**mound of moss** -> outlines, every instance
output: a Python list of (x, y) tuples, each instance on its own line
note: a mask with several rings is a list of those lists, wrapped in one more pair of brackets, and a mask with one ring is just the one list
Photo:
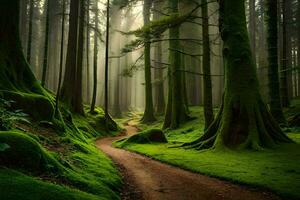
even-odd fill
[(0, 144), (2, 148), (0, 148), (0, 166), (16, 169), (23, 170), (33, 174), (37, 174), (53, 172), (59, 172), (61, 169), (61, 165), (48, 153), (41, 146), (36, 140), (31, 137), (26, 135), (19, 131), (2, 131), (0, 134)]
[(125, 146), (128, 144), (132, 143), (141, 144), (160, 143), (166, 143), (168, 142), (162, 130), (158, 129), (150, 129), (145, 131), (144, 131), (125, 139), (118, 141), (116, 144), (121, 147)]

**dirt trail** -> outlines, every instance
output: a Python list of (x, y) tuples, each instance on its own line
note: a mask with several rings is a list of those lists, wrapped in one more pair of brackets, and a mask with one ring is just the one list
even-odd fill
[(268, 192), (259, 191), (230, 183), (228, 182), (193, 173), (161, 163), (141, 155), (112, 147), (111, 143), (116, 140), (135, 134), (138, 130), (136, 127), (129, 125), (125, 127), (127, 132), (123, 136), (113, 137), (101, 139), (96, 142), (98, 148), (108, 155), (118, 166), (124, 178), (125, 185), (121, 196), (123, 200), (206, 200), (278, 200), (281, 199)]

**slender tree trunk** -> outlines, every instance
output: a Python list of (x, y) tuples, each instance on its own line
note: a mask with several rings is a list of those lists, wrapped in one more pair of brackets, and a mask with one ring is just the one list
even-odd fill
[(203, 49), (203, 60), (202, 58), (203, 63), (202, 63), (204, 78), (203, 76), (204, 96), (204, 108), (205, 126), (205, 130), (210, 126), (214, 119), (212, 100), (212, 91), (211, 70), (211, 66), (210, 61), (211, 63), (210, 52), (210, 45), (209, 32), (209, 28), (208, 9), (207, 0), (202, 0), (203, 5), (202, 8), (202, 15), (203, 19), (202, 22), (202, 29)]
[[(162, 43), (160, 42), (158, 42), (155, 47), (154, 53), (155, 55), (155, 64), (156, 68), (154, 73), (155, 79), (157, 82), (156, 86), (155, 87), (155, 92), (156, 104), (155, 108), (156, 114), (161, 115), (165, 113), (165, 105), (164, 88), (163, 71), (161, 61), (162, 63)], [(160, 10), (162, 5), (164, 5), (160, 2), (156, 2), (156, 0), (153, 5), (155, 10)], [(161, 19), (161, 15), (158, 11), (154, 12), (153, 17), (154, 21), (157, 20)], [(157, 37), (160, 38), (161, 38), (161, 36)]]
[[(87, 102), (90, 103), (90, 62), (89, 58), (90, 50), (90, 16), (90, 0), (87, 0), (86, 14), (86, 18), (87, 22), (86, 23), (86, 68), (87, 66), (86, 75), (86, 92)], [(97, 10), (97, 1), (95, 1), (95, 6)], [(97, 12), (99, 11), (94, 11)]]
[(226, 147), (235, 149), (248, 148), (259, 150), (263, 147), (272, 147), (281, 142), (292, 142), (281, 130), (279, 126), (269, 112), (260, 94), (256, 72), (256, 68), (254, 63), (247, 31), (244, 0), (219, 0), (220, 7), (219, 11), (220, 15), (220, 30), (222, 39), (224, 43), (223, 48), (223, 52), (225, 67), (225, 89), (223, 103), (217, 116), (212, 125), (206, 131), (202, 137), (192, 142), (183, 145), (197, 149), (216, 148), (222, 148)]
[[(169, 40), (169, 47), (170, 48), (169, 55), (169, 64), (170, 62), (169, 71), (169, 89), (167, 109), (165, 118), (163, 128), (168, 128), (175, 129), (179, 127), (181, 123), (189, 119), (188, 112), (186, 108), (186, 105), (184, 101), (183, 93), (181, 85), (182, 83), (182, 75), (180, 69), (181, 61), (181, 57), (180, 53), (176, 50), (180, 49), (180, 44), (179, 40)], [(179, 15), (178, 8), (178, 0), (169, 0), (169, 7), (171, 15)], [(173, 39), (178, 39), (180, 34), (179, 33), (179, 26), (175, 27), (171, 27), (169, 30), (169, 37)]]
[(73, 102), (72, 107), (74, 111), (75, 112), (83, 115), (84, 114), (83, 103), (82, 91), (83, 87), (82, 85), (83, 71), (83, 64), (84, 58), (83, 60), (84, 52), (84, 37), (85, 17), (86, 12), (85, 7), (85, 2), (81, 0), (80, 1), (80, 6), (79, 25), (78, 45), (77, 56), (77, 65), (75, 81), (75, 86), (73, 95)]
[(269, 85), (270, 109), (271, 113), (274, 117), (279, 123), (285, 123), (285, 119), (283, 113), (281, 104), (280, 87), (279, 77), (278, 70), (279, 69), (278, 64), (278, 36), (277, 19), (278, 21), (277, 7), (278, 3), (277, 0), (267, 0), (267, 13), (268, 35), (268, 57), (269, 65), (268, 69)]
[(58, 113), (59, 107), (59, 101), (61, 86), (62, 78), (64, 54), (64, 47), (65, 23), (65, 14), (66, 0), (62, 0), (62, 12), (61, 29), (61, 34), (60, 51), (60, 61), (59, 74), (57, 90), (56, 97), (56, 103), (55, 112)]
[(97, 4), (95, 4), (95, 22), (94, 39), (94, 50), (93, 67), (93, 89), (92, 100), (91, 105), (90, 112), (94, 112), (96, 102), (97, 94), (97, 79), (98, 55), (98, 38), (99, 20), (99, 12)]
[(50, 12), (50, 0), (47, 0), (46, 3), (45, 8), (46, 6), (46, 17), (45, 32), (44, 49), (43, 67), (42, 78), (42, 82), (41, 82), (43, 87), (45, 87), (46, 76), (47, 72), (48, 64), (48, 52), (49, 34), (49, 30)]
[[(152, 87), (151, 72), (151, 55), (150, 57), (151, 51), (149, 33), (145, 33), (145, 37), (144, 58), (144, 66), (145, 76), (145, 109), (144, 114), (142, 120), (143, 123), (149, 123), (155, 121), (153, 105)], [(144, 26), (145, 26), (150, 23), (150, 10), (152, 6), (152, 0), (144, 0), (143, 14), (144, 22)]]
[(287, 1), (288, 0), (283, 0), (282, 7), (283, 24), (282, 31), (282, 56), (281, 75), (280, 75), (282, 102), (282, 106), (284, 107), (288, 107), (290, 104), (288, 86), (288, 53), (287, 42), (288, 44), (287, 25), (288, 21), (286, 13)]
[(297, 65), (298, 71), (297, 69), (298, 75), (298, 96), (300, 96), (300, 1), (298, 1), (297, 6), (297, 49), (298, 47), (297, 52)]
[(33, 16), (34, 4), (34, 0), (30, 0), (29, 15), (28, 35), (27, 44), (27, 55), (26, 59), (27, 57), (27, 62), (30, 63), (31, 61), (31, 55), (32, 41), (32, 37), (33, 21)]

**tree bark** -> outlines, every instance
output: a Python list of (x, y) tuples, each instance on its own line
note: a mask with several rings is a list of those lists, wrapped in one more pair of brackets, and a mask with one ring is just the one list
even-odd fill
[(223, 103), (215, 120), (203, 135), (198, 139), (192, 142), (182, 145), (192, 148), (200, 149), (215, 148), (224, 148), (224, 147), (236, 149), (249, 148), (258, 150), (264, 147), (272, 147), (277, 144), (283, 142), (292, 142), (281, 130), (279, 126), (269, 112), (260, 94), (256, 72), (256, 68), (254, 63), (247, 31), (244, 0), (219, 0), (220, 27), (221, 37), (224, 43), (223, 50), (223, 54), (225, 66), (225, 89)]
[(210, 61), (211, 63), (210, 50), (209, 27), (208, 8), (207, 1), (208, 0), (202, 0), (202, 29), (203, 49), (203, 56), (202, 63), (204, 78), (203, 76), (204, 96), (204, 109), (205, 127), (205, 131), (210, 125), (214, 119), (212, 100), (212, 91), (211, 70), (211, 66)]
[(27, 62), (30, 63), (31, 59), (31, 55), (32, 39), (32, 34), (33, 24), (33, 20), (34, 0), (30, 0), (29, 15), (29, 20), (28, 31), (27, 48)]
[[(151, 55), (150, 57), (151, 51), (149, 33), (145, 33), (145, 41), (144, 54), (144, 58), (145, 86), (145, 109), (144, 114), (141, 121), (144, 123), (148, 123), (152, 122), (156, 120), (154, 116), (153, 101), (152, 89), (151, 70)], [(144, 0), (143, 13), (144, 22), (144, 26), (145, 26), (150, 23), (150, 9), (152, 6), (152, 0)]]
[(48, 65), (48, 52), (49, 34), (49, 30), (50, 12), (50, 0), (47, 0), (46, 5), (45, 3), (46, 11), (46, 17), (45, 32), (44, 49), (43, 67), (42, 78), (42, 83), (41, 81), (43, 88), (45, 85), (46, 77)]
[[(170, 48), (169, 55), (169, 64), (170, 62), (169, 71), (169, 87), (168, 100), (167, 109), (164, 122), (163, 128), (168, 128), (175, 129), (179, 127), (181, 123), (186, 122), (189, 118), (188, 113), (186, 105), (184, 101), (183, 93), (181, 85), (182, 83), (182, 75), (180, 70), (181, 60), (181, 56), (179, 52), (173, 50), (180, 49), (180, 44), (179, 40), (169, 40), (169, 47)], [(170, 15), (179, 15), (178, 8), (178, 0), (169, 0), (168, 3), (169, 3)], [(179, 33), (179, 26), (169, 28), (169, 37), (173, 39), (178, 39), (180, 34)]]
[(279, 77), (278, 70), (279, 72), (278, 61), (278, 36), (277, 19), (278, 21), (277, 7), (278, 3), (277, 0), (267, 0), (267, 14), (268, 36), (268, 59), (269, 65), (268, 69), (269, 85), (270, 110), (275, 119), (280, 123), (285, 123), (285, 119), (283, 113), (281, 103), (280, 86)]

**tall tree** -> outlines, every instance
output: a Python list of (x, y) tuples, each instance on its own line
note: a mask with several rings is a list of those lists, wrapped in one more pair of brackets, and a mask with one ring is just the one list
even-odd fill
[(104, 106), (105, 116), (106, 128), (108, 131), (109, 127), (109, 123), (110, 117), (108, 109), (108, 105), (109, 101), (108, 96), (108, 87), (109, 69), (109, 40), (110, 22), (110, 18), (109, 20), (110, 14), (110, 0), (107, 0), (106, 15), (106, 35), (105, 52), (105, 89), (104, 94), (105, 92), (104, 101)]
[(42, 75), (42, 83), (41, 81), (43, 88), (45, 85), (46, 78), (48, 63), (48, 52), (49, 34), (49, 30), (50, 12), (50, 0), (47, 0), (45, 5), (46, 9), (46, 18), (45, 31), (44, 48), (43, 68)]
[[(249, 0), (249, 29), (250, 43), (252, 52), (255, 52), (256, 48), (256, 3), (255, 5), (256, 0)], [(255, 59), (254, 61), (256, 61)]]
[(34, 5), (34, 0), (30, 0), (29, 11), (29, 20), (28, 31), (27, 48), (27, 52), (26, 50), (27, 54), (27, 62), (30, 63), (31, 59), (31, 55), (32, 41), (32, 37), (33, 21)]
[(298, 71), (297, 69), (298, 73), (298, 96), (300, 96), (300, 1), (298, 1), (297, 4), (297, 25), (296, 23), (297, 29), (297, 65)]
[(93, 62), (93, 89), (92, 100), (91, 105), (90, 112), (94, 112), (96, 102), (97, 94), (97, 71), (98, 65), (98, 43), (99, 19), (99, 11), (97, 3), (95, 3), (94, 7), (95, 13), (95, 17), (94, 24), (95, 22), (94, 37), (94, 52), (93, 57), (94, 55)]
[(63, 67), (64, 49), (65, 24), (65, 14), (66, 0), (62, 0), (62, 11), (61, 28), (61, 34), (60, 51), (60, 58), (59, 75), (58, 84), (57, 88), (56, 99), (56, 103), (55, 112), (58, 113), (59, 107), (59, 102), (61, 86), (62, 79)]
[(210, 53), (211, 55), (210, 45), (209, 30), (209, 26), (208, 9), (207, 0), (202, 0), (202, 4), (203, 4), (201, 8), (202, 12), (202, 27), (203, 47), (203, 55), (202, 64), (204, 76), (203, 78), (204, 94), (204, 109), (205, 125), (205, 129), (207, 129), (213, 121), (214, 119), (212, 100), (212, 91), (211, 70), (211, 63), (210, 65), (211, 60)]
[[(151, 52), (151, 48), (150, 37), (149, 33), (146, 32), (144, 36), (145, 43), (144, 50), (144, 58), (145, 86), (145, 109), (144, 114), (142, 120), (142, 122), (147, 123), (155, 121), (153, 105), (152, 87), (151, 72), (151, 55), (150, 57)], [(143, 13), (144, 22), (144, 26), (148, 25), (150, 22), (150, 10), (152, 6), (152, 0), (144, 0)]]
[[(162, 42), (158, 42), (155, 47), (154, 51), (154, 55), (155, 61), (154, 59), (155, 66), (154, 77), (156, 82), (155, 87), (155, 104), (156, 102), (155, 108), (155, 112), (160, 115), (165, 113), (165, 106), (164, 87), (163, 72), (162, 57), (162, 52), (163, 54), (162, 47)], [(161, 17), (161, 13), (158, 11), (161, 9), (162, 3), (158, 1), (154, 1), (153, 4), (154, 12), (153, 16), (153, 20), (159, 20)], [(159, 39), (163, 36), (159, 35), (157, 39)]]
[[(90, 52), (90, 0), (87, 0), (86, 5), (86, 94), (87, 102), (90, 103), (90, 62), (89, 58)], [(94, 2), (96, 8), (97, 10), (97, 1)]]
[(246, 23), (245, 8), (245, 0), (219, 0), (220, 7), (219, 12), (219, 22), (221, 37), (224, 43), (223, 48), (223, 52), (225, 71), (225, 89), (223, 103), (217, 116), (213, 123), (200, 138), (192, 142), (183, 145), (199, 149), (210, 148), (220, 148), (224, 147), (233, 148), (243, 148), (260, 149), (263, 147), (270, 147), (282, 142), (292, 142), (281, 130), (277, 123), (269, 112), (260, 94), (255, 65), (253, 59), (250, 46)]
[[(169, 79), (168, 99), (167, 106), (164, 123), (163, 128), (169, 128), (174, 129), (179, 127), (182, 122), (186, 121), (189, 117), (187, 108), (184, 100), (182, 88), (181, 86), (182, 82), (182, 72), (180, 68), (181, 62), (181, 56), (179, 51), (180, 49), (180, 43), (179, 38), (180, 35), (179, 30), (180, 26), (174, 26), (169, 29), (169, 37), (173, 39), (169, 41), (169, 62), (170, 64), (168, 73)], [(170, 12), (169, 14), (173, 16), (179, 16), (178, 7), (178, 0), (168, 0)]]
[[(70, 9), (69, 31), (66, 64), (64, 79), (61, 91), (61, 99), (69, 106), (71, 110), (78, 113), (83, 114), (82, 95), (82, 78), (83, 44), (83, 36), (84, 30), (83, 32), (84, 18), (84, 3), (79, 0), (71, 0)], [(81, 18), (79, 21), (79, 16)]]
[(268, 35), (268, 57), (269, 65), (268, 69), (269, 85), (270, 110), (275, 119), (280, 123), (285, 123), (285, 119), (283, 113), (281, 104), (280, 87), (279, 77), (278, 70), (279, 70), (278, 63), (278, 30), (277, 25), (278, 21), (278, 13), (277, 15), (278, 7), (277, 9), (278, 4), (277, 0), (267, 0), (267, 13)]
[(43, 89), (34, 76), (23, 54), (21, 44), (19, 33), (19, 12), (20, 0), (2, 0), (0, 8), (0, 28), (1, 26), (0, 35), (0, 94), (2, 98), (16, 101), (13, 105), (15, 108), (22, 109), (33, 117), (39, 120), (49, 120), (53, 119), (54, 110), (54, 106), (49, 94)]

